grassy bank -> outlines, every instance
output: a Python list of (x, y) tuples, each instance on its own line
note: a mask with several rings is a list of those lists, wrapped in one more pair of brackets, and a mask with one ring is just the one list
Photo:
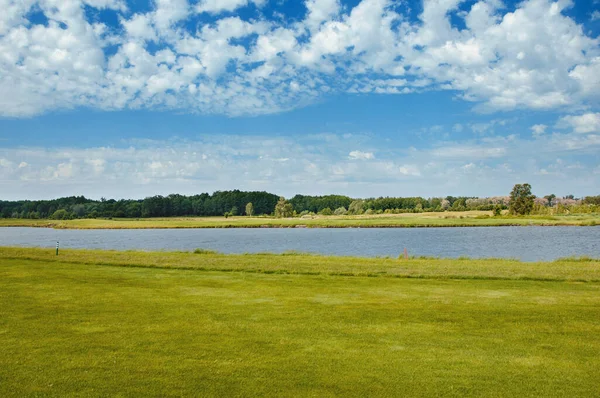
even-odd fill
[(371, 258), (324, 256), (298, 253), (270, 254), (221, 254), (209, 251), (199, 250), (199, 253), (181, 252), (118, 251), (61, 249), (59, 257), (55, 255), (54, 249), (32, 248), (16, 248), (0, 247), (0, 260), (32, 260), (47, 263), (76, 264), (129, 267), (253, 273), (337, 276), (352, 276), (441, 279), (491, 279), (600, 282), (600, 260), (588, 259), (564, 259), (551, 262), (525, 262), (509, 259), (451, 259), (411, 258), (407, 260), (398, 258)]
[(15, 227), (19, 226), (57, 228), (62, 229), (146, 229), (169, 228), (249, 228), (272, 227), (344, 228), (353, 227), (369, 228), (378, 227), (454, 227), (477, 226), (527, 226), (531, 225), (548, 226), (589, 226), (600, 225), (600, 214), (587, 214), (517, 217), (508, 215), (496, 217), (491, 217), (491, 212), (477, 211), (465, 212), (417, 213), (346, 216), (315, 216), (311, 218), (297, 218), (239, 217), (160, 218), (138, 219), (97, 219), (51, 220), (0, 219), (0, 227)]
[[(0, 248), (0, 396), (104, 396), (108, 395), (213, 396), (592, 396), (600, 390), (600, 304), (599, 261), (564, 261), (534, 264), (505, 260), (356, 259), (298, 255), (247, 255), (231, 256), (215, 254), (64, 251), (57, 259), (50, 250)], [(415, 279), (382, 276), (420, 276)]]

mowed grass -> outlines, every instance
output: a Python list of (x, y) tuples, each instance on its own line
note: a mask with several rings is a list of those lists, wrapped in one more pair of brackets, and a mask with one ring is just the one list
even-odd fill
[[(473, 261), (474, 267), (464, 266), (472, 260), (432, 260), (360, 259), (295, 255), (228, 256), (215, 254), (64, 251), (57, 259), (49, 250), (0, 248), (0, 396), (279, 396), (595, 396), (600, 390), (600, 284), (596, 282), (600, 262), (593, 260), (568, 260), (538, 265), (505, 260)], [(400, 277), (369, 277), (401, 266), (420, 275), (419, 279)], [(515, 272), (518, 267), (539, 280), (505, 279), (507, 266)], [(490, 279), (481, 279), (476, 269), (487, 267)], [(349, 275), (329, 273), (336, 265)]]
[(467, 211), (464, 212), (416, 213), (348, 216), (315, 216), (311, 218), (292, 218), (248, 217), (242, 216), (225, 218), (221, 217), (156, 218), (140, 219), (97, 219), (51, 220), (0, 219), (0, 227), (16, 226), (33, 227), (45, 227), (61, 229), (146, 229), (169, 228), (249, 228), (274, 227), (342, 228), (351, 227), (369, 228), (378, 227), (453, 227), (476, 226), (527, 226), (531, 225), (550, 226), (591, 226), (600, 225), (600, 213), (547, 216), (531, 216), (523, 217), (509, 216), (491, 217), (492, 212), (480, 211)]
[(494, 279), (517, 280), (600, 282), (600, 259), (582, 258), (566, 258), (551, 262), (523, 262), (513, 259), (450, 259), (424, 258), (374, 258), (327, 256), (289, 252), (278, 254), (261, 253), (255, 254), (222, 254), (208, 250), (197, 249), (198, 253), (180, 252), (114, 251), (100, 250), (60, 249), (60, 255), (56, 256), (53, 248), (0, 247), (0, 260), (33, 260), (43, 262), (47, 264), (62, 263), (144, 268), (159, 268), (204, 271), (236, 272), (270, 274), (377, 277), (443, 279)]

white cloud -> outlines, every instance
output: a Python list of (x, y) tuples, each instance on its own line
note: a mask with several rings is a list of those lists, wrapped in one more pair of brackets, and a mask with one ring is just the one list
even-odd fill
[(540, 136), (544, 134), (548, 126), (547, 126), (543, 124), (536, 124), (531, 127), (532, 133), (535, 137)]
[(306, 0), (306, 7), (308, 11), (308, 15), (305, 21), (306, 26), (312, 31), (317, 30), (322, 23), (338, 15), (340, 11), (340, 5), (339, 0)]
[[(593, 172), (597, 165), (597, 154), (600, 149), (600, 135), (568, 133), (547, 134), (531, 139), (511, 138), (491, 136), (454, 142), (437, 141), (434, 148), (415, 148), (395, 147), (368, 136), (326, 134), (292, 137), (276, 137), (239, 135), (203, 136), (194, 141), (173, 139), (165, 141), (140, 140), (127, 142), (125, 147), (59, 148), (51, 149), (30, 147), (0, 148), (0, 185), (5, 199), (40, 198), (81, 194), (98, 198), (102, 196), (136, 198), (158, 194), (164, 195), (175, 192), (185, 194), (228, 189), (265, 190), (289, 197), (297, 193), (313, 194), (338, 193), (358, 197), (379, 195), (426, 196), (455, 195), (506, 195), (517, 181), (525, 180), (533, 184), (536, 194), (554, 192), (559, 185), (566, 193), (597, 194), (591, 190), (600, 185), (600, 175)], [(545, 179), (539, 173), (542, 168), (552, 174), (552, 179)], [(359, 146), (373, 148), (371, 152), (355, 150)]]
[[(104, 109), (176, 109), (193, 112), (235, 115), (279, 112), (308, 104), (327, 94), (343, 92), (358, 93), (404, 94), (422, 90), (454, 90), (459, 98), (473, 102), (478, 110), (488, 112), (521, 108), (540, 109), (581, 109), (597, 103), (600, 96), (600, 40), (586, 35), (582, 27), (564, 13), (571, 3), (565, 0), (526, 0), (509, 13), (498, 0), (479, 0), (465, 12), (457, 12), (460, 0), (426, 0), (418, 21), (399, 13), (391, 0), (362, 0), (353, 9), (342, 8), (338, 0), (306, 0), (307, 16), (301, 21), (268, 20), (263, 17), (245, 20), (238, 16), (220, 15), (251, 4), (262, 7), (266, 0), (206, 0), (196, 3), (185, 0), (156, 0), (151, 11), (128, 15), (125, 2), (116, 0), (24, 0), (3, 5), (0, 17), (0, 115), (18, 117), (83, 106)], [(83, 4), (99, 8), (112, 8), (118, 13), (123, 29), (89, 21), (83, 10)], [(25, 19), (34, 6), (50, 20), (47, 26), (33, 24)], [(214, 13), (214, 21), (189, 27), (195, 12)], [(459, 30), (450, 23), (450, 16), (464, 19), (466, 29)]]
[(266, 0), (201, 0), (195, 9), (199, 12), (216, 13), (225, 12), (223, 11), (232, 12), (238, 8), (246, 6), (250, 4), (254, 4), (258, 7), (261, 7), (265, 4)]
[(600, 20), (600, 11), (597, 10), (593, 12), (591, 16), (591, 20), (593, 21)]
[(159, 31), (161, 31), (166, 34), (173, 24), (174, 24), (181, 20), (186, 19), (190, 12), (190, 6), (187, 0), (155, 0), (156, 5), (156, 9), (154, 13), (154, 22)]
[(133, 38), (139, 38), (145, 40), (155, 40), (156, 36), (155, 31), (152, 25), (152, 20), (151, 15), (145, 14), (135, 14), (131, 19), (127, 20), (122, 20), (122, 23), (128, 35)]
[(572, 128), (574, 132), (581, 134), (594, 133), (600, 133), (600, 113), (587, 113), (582, 115), (574, 116), (570, 115), (561, 118), (557, 124), (557, 128)]
[(421, 174), (417, 166), (415, 165), (401, 165), (398, 170), (402, 175), (413, 176), (420, 176)]
[(437, 157), (451, 159), (475, 159), (498, 158), (502, 157), (506, 155), (507, 149), (504, 147), (490, 147), (475, 145), (465, 144), (460, 144), (458, 145), (450, 145), (431, 150), (431, 154)]
[(364, 152), (356, 150), (355, 151), (351, 151), (348, 155), (349, 159), (358, 160), (363, 160), (374, 159), (374, 154), (371, 152)]

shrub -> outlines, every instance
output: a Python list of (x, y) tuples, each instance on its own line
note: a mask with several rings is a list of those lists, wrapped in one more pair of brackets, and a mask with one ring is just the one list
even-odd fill
[(70, 217), (68, 212), (64, 209), (59, 209), (54, 212), (51, 218), (57, 220), (68, 220)]
[(333, 214), (332, 210), (328, 207), (325, 208), (319, 212), (319, 214), (324, 215), (331, 215)]
[(494, 205), (493, 212), (493, 216), (501, 216), (502, 212), (502, 206), (500, 205)]
[(345, 215), (347, 212), (346, 208), (344, 207), (338, 207), (334, 212), (335, 215)]

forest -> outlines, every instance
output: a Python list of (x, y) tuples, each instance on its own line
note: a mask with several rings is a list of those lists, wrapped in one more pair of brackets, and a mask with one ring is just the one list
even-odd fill
[[(248, 215), (247, 210), (252, 209), (252, 216), (273, 215), (280, 196), (268, 192), (231, 190), (188, 196), (173, 194), (166, 196), (159, 195), (137, 200), (133, 199), (107, 199), (93, 200), (80, 195), (49, 200), (40, 200), (0, 201), (0, 218), (46, 219), (109, 218), (137, 218), (203, 216), (225, 216)], [(312, 196), (306, 195), (296, 195), (287, 201), (291, 205), (292, 215), (300, 215), (310, 213), (327, 215), (332, 214), (357, 214), (452, 211), (508, 209), (509, 197), (499, 197), (481, 198), (448, 196), (444, 198), (404, 197), (386, 197), (359, 199), (341, 195)], [(595, 207), (600, 205), (600, 196), (589, 196), (578, 200), (572, 197), (558, 198), (553, 194), (542, 198), (536, 198), (536, 206), (540, 209), (555, 206), (590, 205)]]

